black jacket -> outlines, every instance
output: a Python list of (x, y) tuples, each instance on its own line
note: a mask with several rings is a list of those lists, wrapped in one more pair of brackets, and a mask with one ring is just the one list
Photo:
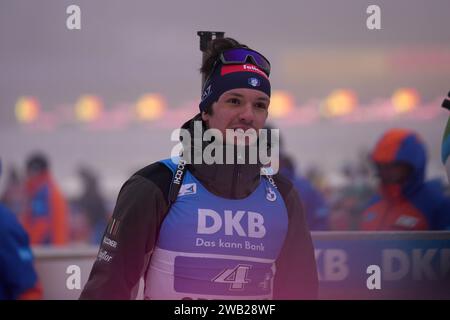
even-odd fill
[[(157, 243), (159, 228), (169, 208), (168, 196), (172, 175), (171, 170), (161, 163), (157, 162), (142, 169), (133, 175), (121, 188), (111, 222), (102, 241), (97, 259), (82, 293), (79, 299), (132, 299), (136, 296), (140, 278), (146, 271), (153, 249)], [(289, 222), (287, 235), (276, 264), (276, 272), (274, 282), (274, 299), (316, 299), (318, 291), (318, 281), (313, 246), (301, 202), (296, 191), (288, 179), (276, 174), (274, 180), (284, 200), (288, 213)], [(225, 198), (237, 199), (247, 197), (258, 186), (260, 179), (260, 167), (256, 165), (188, 165), (188, 169), (210, 192)], [(183, 127), (192, 129), (192, 123), (197, 117), (186, 123)]]

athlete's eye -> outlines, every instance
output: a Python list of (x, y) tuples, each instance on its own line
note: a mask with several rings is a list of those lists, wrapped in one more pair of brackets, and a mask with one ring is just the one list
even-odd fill
[(262, 109), (267, 110), (268, 108), (268, 104), (263, 102), (259, 102), (255, 104), (256, 107)]
[(240, 104), (240, 100), (236, 98), (231, 98), (227, 100), (228, 103), (238, 105)]

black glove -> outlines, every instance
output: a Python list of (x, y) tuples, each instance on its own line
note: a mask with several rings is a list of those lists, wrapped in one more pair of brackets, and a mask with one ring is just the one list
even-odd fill
[(442, 104), (442, 108), (443, 107), (447, 109), (450, 110), (450, 93), (449, 91), (447, 98), (445, 98)]

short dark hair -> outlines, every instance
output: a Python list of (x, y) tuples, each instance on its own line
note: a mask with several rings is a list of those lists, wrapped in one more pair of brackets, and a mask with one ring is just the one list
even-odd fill
[(49, 168), (49, 163), (47, 158), (43, 153), (37, 152), (28, 157), (26, 164), (26, 168), (28, 172), (37, 173), (46, 172)]
[[(209, 77), (213, 70), (215, 63), (219, 57), (221, 53), (229, 49), (238, 48), (250, 48), (245, 45), (240, 43), (236, 40), (232, 38), (216, 38), (209, 43), (207, 48), (205, 52), (205, 58), (200, 69), (200, 73), (202, 74), (205, 79)], [(212, 105), (208, 105), (205, 110), (205, 113), (212, 115), (213, 110), (212, 109)]]

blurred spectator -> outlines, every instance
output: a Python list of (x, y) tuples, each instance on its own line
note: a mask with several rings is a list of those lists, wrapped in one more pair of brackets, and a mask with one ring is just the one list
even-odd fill
[(23, 183), (20, 176), (15, 168), (11, 168), (7, 179), (5, 189), (3, 194), (1, 198), (1, 202), (7, 207), (15, 214), (17, 215), (21, 214), (24, 210), (25, 204), (25, 191)]
[(25, 231), (18, 221), (14, 214), (4, 205), (0, 204), (0, 300), (31, 299), (42, 299), (42, 291), (33, 264), (33, 256), (29, 244), (29, 239)]
[[(285, 150), (285, 144), (282, 136), (279, 134), (279, 173), (291, 181), (294, 187), (297, 191), (301, 200), (303, 208), (304, 208), (309, 230), (316, 231), (320, 230), (324, 231), (329, 229), (328, 224), (328, 217), (329, 211), (325, 199), (315, 185), (312, 184), (308, 178), (298, 174), (296, 171), (295, 165), (292, 159)], [(265, 129), (270, 130), (277, 129), (270, 124), (266, 124)], [(318, 178), (320, 172), (318, 169), (316, 172)]]
[(89, 169), (85, 167), (81, 167), (78, 172), (82, 183), (82, 191), (80, 196), (74, 201), (78, 211), (84, 214), (88, 221), (91, 233), (90, 242), (96, 244), (100, 243), (102, 237), (107, 225), (108, 217), (108, 213), (105, 200), (99, 188), (98, 180), (95, 174)]
[(47, 244), (62, 245), (68, 243), (68, 215), (66, 202), (51, 175), (48, 160), (43, 154), (37, 153), (30, 156), (26, 163), (27, 178), (26, 179), (26, 195), (27, 203), (23, 217), (23, 224), (30, 237), (32, 246), (38, 244), (43, 245)]
[(313, 164), (314, 165), (311, 165), (307, 168), (306, 169), (304, 173), (304, 177), (317, 189), (323, 192), (324, 191), (328, 189), (328, 182), (325, 174), (322, 169), (318, 166)]
[[(16, 217), (7, 207), (0, 203), (0, 300), (27, 299), (38, 299), (42, 298), (42, 293), (33, 264), (33, 256), (29, 244), (29, 240), (27, 235), (23, 228), (18, 222)], [(0, 176), (1, 174), (1, 161), (0, 163)]]
[(341, 172), (346, 181), (344, 186), (334, 191), (330, 200), (331, 206), (331, 210), (329, 222), (331, 230), (358, 230), (361, 211), (367, 206), (368, 201), (372, 198), (375, 193), (374, 187), (370, 184), (369, 172), (366, 168), (367, 157), (360, 157), (357, 164), (348, 163), (343, 166)]
[(375, 146), (372, 157), (379, 179), (379, 193), (371, 202), (368, 207), (363, 213), (361, 224), (361, 230), (435, 230), (450, 229), (450, 199), (444, 195), (442, 185), (434, 181), (425, 182), (425, 174), (427, 157), (424, 145), (418, 135), (411, 131), (402, 129), (392, 129), (385, 133)]
[(328, 224), (329, 211), (324, 198), (318, 190), (305, 178), (296, 174), (294, 164), (291, 158), (284, 154), (280, 153), (280, 173), (289, 179), (290, 179), (294, 186), (297, 190), (302, 201), (303, 206), (305, 210), (308, 225), (310, 230), (320, 230), (324, 231), (329, 229)]

